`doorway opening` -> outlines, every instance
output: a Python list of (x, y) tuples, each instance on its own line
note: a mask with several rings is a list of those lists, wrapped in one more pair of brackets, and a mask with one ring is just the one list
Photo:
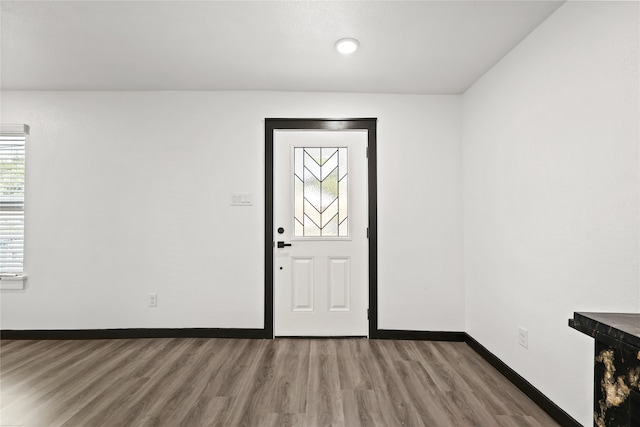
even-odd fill
[[(264, 332), (266, 338), (274, 338), (274, 286), (277, 282), (276, 277), (275, 257), (282, 254), (283, 248), (289, 247), (277, 233), (282, 233), (282, 227), (275, 223), (274, 206), (276, 191), (276, 152), (282, 139), (277, 137), (279, 131), (308, 131), (337, 132), (360, 131), (366, 140), (366, 212), (365, 217), (367, 232), (366, 248), (368, 263), (366, 267), (368, 286), (368, 307), (367, 312), (368, 336), (376, 339), (378, 330), (377, 313), (377, 184), (376, 161), (376, 118), (328, 119), (304, 119), (266, 118), (265, 123), (265, 239), (264, 243), (265, 255), (265, 283)], [(279, 227), (277, 232), (275, 226)]]

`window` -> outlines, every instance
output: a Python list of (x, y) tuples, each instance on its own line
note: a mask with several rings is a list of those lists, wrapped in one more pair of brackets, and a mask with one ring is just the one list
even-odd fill
[(348, 237), (348, 211), (347, 147), (294, 147), (294, 170), (295, 192), (294, 199), (295, 237)]
[(18, 281), (22, 283), (23, 276), (24, 250), (24, 204), (25, 194), (24, 190), (25, 176), (25, 144), (29, 126), (23, 125), (1, 125), (0, 130), (0, 279), (2, 283), (2, 289), (11, 288), (12, 282)]

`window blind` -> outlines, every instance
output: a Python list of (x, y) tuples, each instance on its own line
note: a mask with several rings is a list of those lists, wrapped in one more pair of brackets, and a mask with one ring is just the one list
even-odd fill
[(0, 274), (22, 273), (24, 261), (24, 206), (25, 194), (24, 190), (25, 176), (25, 144), (29, 126), (23, 125), (1, 125), (0, 130)]

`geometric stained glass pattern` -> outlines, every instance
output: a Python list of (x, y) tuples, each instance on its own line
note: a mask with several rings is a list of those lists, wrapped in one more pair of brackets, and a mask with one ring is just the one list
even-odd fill
[(348, 237), (348, 160), (346, 147), (303, 147), (294, 147), (294, 172), (295, 190), (294, 199), (295, 237)]

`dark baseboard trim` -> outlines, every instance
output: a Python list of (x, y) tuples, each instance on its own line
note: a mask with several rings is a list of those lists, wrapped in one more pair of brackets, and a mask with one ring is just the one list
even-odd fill
[(23, 340), (75, 340), (98, 339), (125, 339), (148, 338), (242, 338), (253, 339), (272, 338), (266, 335), (263, 329), (206, 328), (174, 329), (155, 329), (140, 328), (136, 329), (99, 329), (65, 330), (0, 330), (0, 339)]
[(470, 347), (510, 381), (550, 416), (563, 427), (582, 427), (582, 425), (563, 410), (540, 391), (477, 341), (466, 333), (466, 342)]
[(463, 332), (433, 331), (423, 331), (401, 330), (378, 330), (372, 332), (370, 338), (373, 339), (410, 340), (439, 341), (449, 341), (462, 342), (466, 340), (467, 334)]

